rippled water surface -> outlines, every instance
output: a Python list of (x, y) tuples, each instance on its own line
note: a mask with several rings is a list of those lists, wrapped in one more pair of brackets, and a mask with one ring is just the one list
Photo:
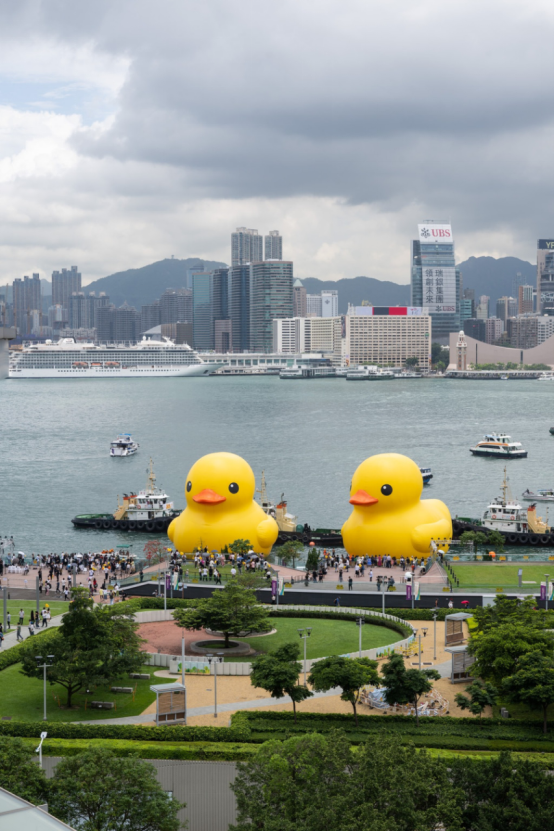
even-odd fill
[[(277, 500), (283, 491), (300, 522), (339, 528), (349, 514), (348, 490), (354, 468), (368, 455), (392, 451), (407, 454), (419, 464), (432, 467), (435, 477), (425, 496), (442, 498), (454, 514), (477, 517), (491, 498), (499, 494), (503, 465), (499, 460), (472, 457), (467, 449), (489, 430), (507, 431), (529, 451), (528, 459), (508, 461), (510, 482), (516, 496), (526, 488), (554, 487), (554, 440), (548, 429), (554, 422), (554, 385), (534, 381), (480, 382), (429, 379), (376, 383), (339, 380), (282, 381), (277, 377), (216, 377), (203, 379), (55, 380), (0, 380), (2, 506), (0, 513), (0, 534), (13, 534), (18, 548), (28, 552), (89, 550), (134, 541), (133, 551), (140, 554), (145, 538), (110, 532), (75, 531), (70, 521), (76, 513), (114, 511), (118, 494), (145, 486), (148, 458), (153, 457), (158, 482), (182, 508), (187, 470), (201, 454), (221, 450), (234, 452), (248, 459), (257, 476), (265, 469), (269, 496)], [(110, 459), (109, 444), (118, 432), (131, 432), (140, 444), (139, 454), (128, 459)]]

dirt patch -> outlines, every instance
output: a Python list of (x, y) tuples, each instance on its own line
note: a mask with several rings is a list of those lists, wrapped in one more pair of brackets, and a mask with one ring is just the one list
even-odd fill
[(189, 647), (194, 642), (213, 639), (213, 635), (207, 633), (204, 629), (196, 631), (189, 631), (185, 630), (172, 621), (143, 623), (139, 626), (138, 633), (146, 642), (143, 646), (146, 651), (153, 653), (159, 652), (168, 654), (181, 655), (182, 636), (185, 635), (185, 653), (190, 653)]

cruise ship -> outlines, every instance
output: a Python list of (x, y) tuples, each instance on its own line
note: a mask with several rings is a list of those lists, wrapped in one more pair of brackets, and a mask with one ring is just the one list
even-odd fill
[(108, 346), (77, 342), (72, 338), (63, 338), (56, 342), (48, 342), (23, 346), (23, 350), (10, 350), (9, 378), (13, 379), (32, 378), (82, 378), (86, 379), (155, 377), (205, 376), (215, 372), (223, 364), (205, 363), (196, 352), (186, 344), (174, 344), (169, 338), (161, 341), (144, 339), (135, 346)]

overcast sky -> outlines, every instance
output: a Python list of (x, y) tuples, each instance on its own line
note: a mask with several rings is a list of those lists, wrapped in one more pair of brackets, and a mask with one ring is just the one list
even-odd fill
[(53, 268), (79, 264), (85, 281), (167, 257), (197, 256), (230, 262), (230, 232), (241, 225), (284, 233), (284, 256), (294, 260), (296, 275), (335, 279), (363, 274), (404, 283), (409, 282), (409, 249), (419, 221), (430, 218), (452, 220), (458, 260), (474, 255), (513, 255), (534, 261), (537, 237), (554, 235), (554, 4), (549, 0), (451, 0), (447, 2), (351, 0), (111, 0), (0, 1), (0, 284), (35, 271), (48, 278)]

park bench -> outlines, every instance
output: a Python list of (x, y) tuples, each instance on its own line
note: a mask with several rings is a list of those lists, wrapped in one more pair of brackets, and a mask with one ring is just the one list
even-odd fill
[(118, 693), (133, 693), (133, 688), (131, 687), (113, 686), (110, 688), (111, 692)]
[(115, 707), (115, 703), (111, 702), (101, 701), (91, 701), (91, 708), (104, 709), (112, 709)]
[(133, 679), (150, 680), (150, 674), (146, 673), (130, 673), (129, 677)]

